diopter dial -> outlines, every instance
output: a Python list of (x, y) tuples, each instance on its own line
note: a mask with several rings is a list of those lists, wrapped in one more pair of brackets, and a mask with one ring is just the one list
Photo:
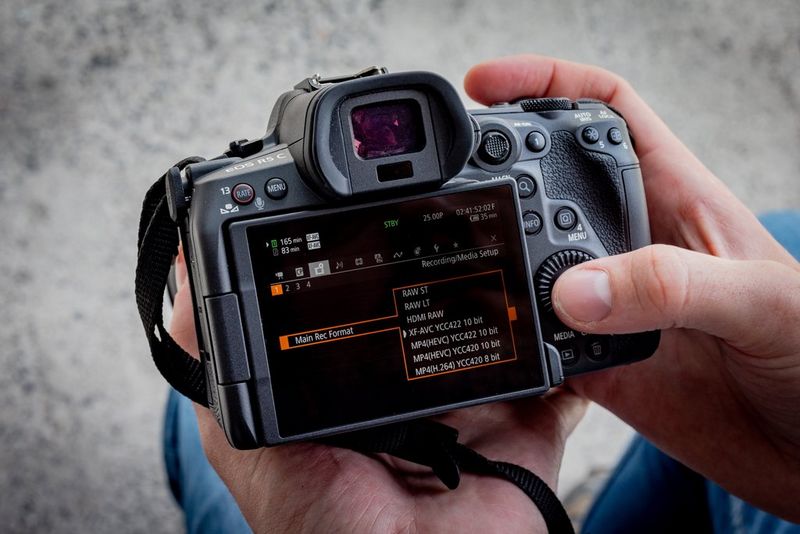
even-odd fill
[(549, 312), (553, 312), (552, 301), (552, 290), (555, 282), (558, 277), (569, 268), (584, 262), (594, 259), (594, 257), (582, 251), (576, 250), (562, 250), (548, 257), (542, 264), (538, 270), (534, 278), (534, 282), (536, 294), (539, 301), (545, 311)]

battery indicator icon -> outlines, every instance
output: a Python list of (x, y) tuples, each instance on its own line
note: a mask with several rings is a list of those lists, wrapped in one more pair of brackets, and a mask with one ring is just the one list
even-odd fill
[(480, 218), (479, 214), (474, 214), (469, 217), (470, 222), (477, 222), (481, 219)]

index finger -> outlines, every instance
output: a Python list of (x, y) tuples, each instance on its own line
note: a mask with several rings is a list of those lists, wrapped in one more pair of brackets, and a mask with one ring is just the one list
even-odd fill
[(466, 75), (464, 82), (465, 90), (471, 98), (484, 104), (513, 101), (525, 97), (566, 97), (571, 99), (588, 98), (602, 100), (620, 111), (628, 122), (636, 138), (638, 155), (642, 160), (653, 150), (667, 146), (687, 150), (649, 106), (640, 98), (627, 81), (615, 74), (600, 68), (547, 57), (529, 54), (506, 57), (481, 63), (471, 68)]

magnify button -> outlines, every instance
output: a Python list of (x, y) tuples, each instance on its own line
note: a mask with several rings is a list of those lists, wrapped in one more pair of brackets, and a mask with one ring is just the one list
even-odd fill
[(520, 198), (528, 198), (534, 195), (536, 191), (536, 184), (530, 176), (526, 175), (521, 175), (516, 178), (518, 186), (518, 193)]

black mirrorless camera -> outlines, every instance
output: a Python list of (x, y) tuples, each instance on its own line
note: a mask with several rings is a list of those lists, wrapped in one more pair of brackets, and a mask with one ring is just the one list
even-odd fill
[(306, 79), (278, 98), (263, 139), (233, 142), (227, 154), (168, 174), (167, 193), (171, 216), (178, 222), (188, 262), (200, 351), (207, 378), (209, 402), (233, 447), (248, 448), (309, 439), (434, 414), (471, 405), (543, 393), (569, 376), (644, 359), (656, 350), (660, 333), (608, 336), (586, 335), (563, 326), (552, 310), (550, 294), (556, 277), (571, 266), (598, 257), (626, 252), (651, 243), (641, 172), (624, 119), (607, 105), (594, 100), (532, 99), (466, 112), (454, 88), (440, 76), (425, 72), (392, 73), (374, 67), (350, 77)]

